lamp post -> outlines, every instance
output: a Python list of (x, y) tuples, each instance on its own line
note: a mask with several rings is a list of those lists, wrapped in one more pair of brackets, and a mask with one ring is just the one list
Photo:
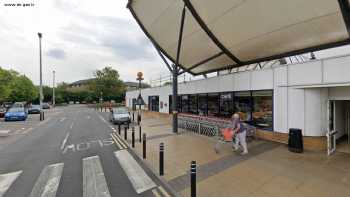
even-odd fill
[(52, 101), (52, 106), (55, 107), (55, 71), (53, 71), (53, 86)]
[(40, 70), (40, 85), (39, 92), (40, 96), (39, 100), (40, 104), (40, 108), (42, 109), (43, 96), (42, 81), (42, 52), (41, 45), (42, 33), (38, 32), (39, 42), (39, 54)]
[(141, 106), (142, 102), (141, 91), (141, 81), (144, 80), (143, 75), (143, 73), (142, 72), (138, 72), (137, 75), (137, 79), (135, 79), (139, 81), (139, 91), (138, 102), (139, 106), (138, 115), (138, 122), (140, 125), (141, 117)]

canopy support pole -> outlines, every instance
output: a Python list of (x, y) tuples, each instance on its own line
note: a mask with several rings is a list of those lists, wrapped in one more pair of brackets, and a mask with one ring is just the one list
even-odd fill
[(173, 86), (172, 95), (172, 101), (173, 123), (173, 133), (178, 133), (178, 113), (177, 109), (178, 97), (178, 79), (177, 81), (178, 76), (179, 66), (179, 62), (181, 50), (183, 33), (185, 17), (186, 10), (186, 6), (184, 5), (182, 12), (180, 27), (179, 37), (178, 41), (177, 52), (176, 61), (174, 65), (173, 66), (173, 79), (172, 88)]
[(160, 51), (158, 47), (157, 47), (153, 44), (159, 55), (164, 62), (170, 72), (172, 73), (173, 71), (170, 65), (166, 59), (165, 58), (161, 51)]

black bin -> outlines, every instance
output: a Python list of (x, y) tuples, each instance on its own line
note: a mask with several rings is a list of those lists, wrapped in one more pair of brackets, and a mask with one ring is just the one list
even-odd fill
[(300, 129), (294, 128), (290, 128), (289, 131), (288, 147), (289, 151), (297, 153), (302, 153), (303, 151), (303, 143), (302, 130)]

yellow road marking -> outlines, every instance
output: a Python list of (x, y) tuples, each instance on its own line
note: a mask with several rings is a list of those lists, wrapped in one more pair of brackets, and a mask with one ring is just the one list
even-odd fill
[(166, 197), (170, 197), (170, 196), (165, 190), (162, 186), (160, 186), (158, 187), (162, 194)]
[(122, 138), (122, 136), (116, 133), (116, 134), (123, 143), (128, 146), (130, 144)]
[(112, 133), (110, 134), (113, 140), (118, 147), (119, 149), (123, 149), (119, 143), (115, 138)]
[(114, 136), (122, 146), (126, 149), (128, 147), (121, 141), (122, 140), (118, 137), (119, 136), (114, 133), (111, 134), (114, 135)]
[(155, 197), (161, 197), (161, 196), (157, 190), (155, 189), (153, 189), (152, 192)]

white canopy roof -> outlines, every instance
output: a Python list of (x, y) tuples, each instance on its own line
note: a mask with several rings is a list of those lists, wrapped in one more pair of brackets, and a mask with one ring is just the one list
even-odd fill
[(349, 38), (350, 11), (349, 0), (129, 0), (128, 7), (142, 29), (157, 48), (174, 63), (176, 58), (182, 11), (186, 5), (182, 44), (179, 62), (180, 67), (186, 71), (196, 75), (249, 64), (261, 62), (313, 51), (344, 45), (350, 43)]

